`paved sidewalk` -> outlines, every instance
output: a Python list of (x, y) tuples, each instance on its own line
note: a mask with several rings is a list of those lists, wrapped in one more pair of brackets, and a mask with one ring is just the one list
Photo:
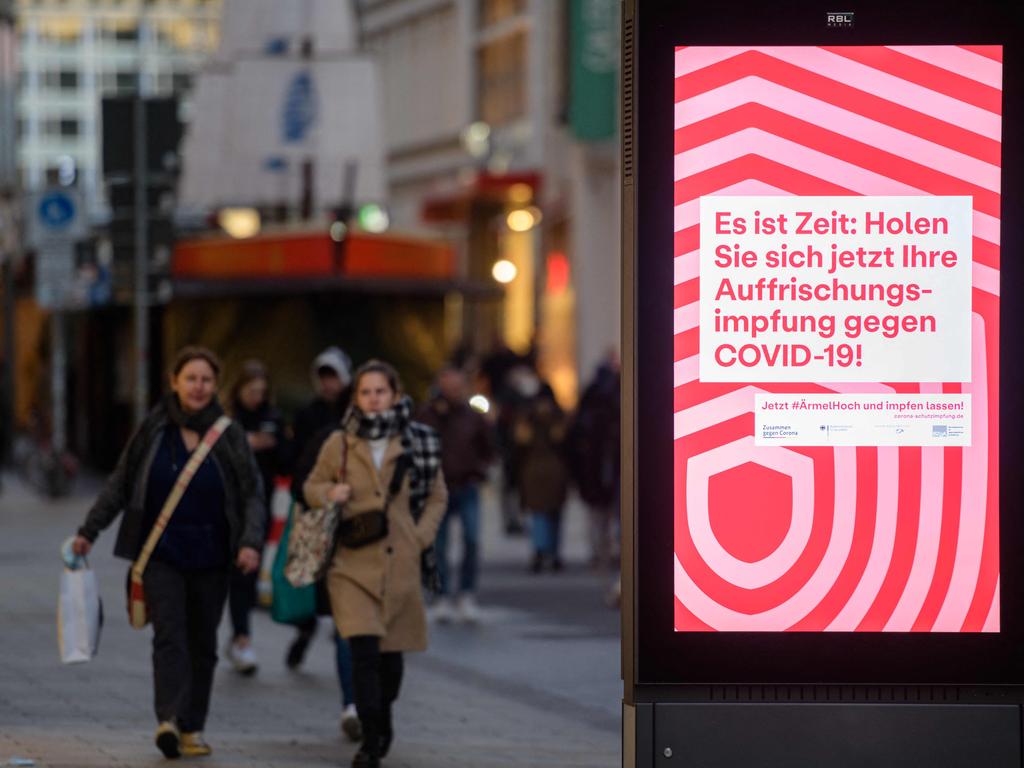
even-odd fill
[[(397, 740), (385, 764), (394, 768), (537, 766), (593, 768), (619, 766), (618, 615), (600, 605), (604, 577), (577, 568), (558, 576), (529, 576), (523, 569), (525, 542), (504, 543), (493, 533), (488, 540), (481, 598), (486, 620), (479, 626), (452, 625), (433, 628), (430, 652), (408, 656), (403, 692), (397, 706)], [(60, 567), (58, 545), (76, 527), (97, 489), (86, 484), (72, 497), (55, 502), (39, 498), (12, 477), (5, 478), (0, 506), (0, 767), (16, 756), (33, 759), (40, 768), (167, 765), (154, 748), (149, 630), (138, 632), (129, 628), (123, 610), (123, 585), (127, 564), (111, 556), (115, 528), (106, 531), (90, 561), (99, 576), (107, 615), (98, 657), (86, 665), (61, 666), (56, 649), (55, 612)], [(293, 633), (259, 612), (254, 616), (256, 645), (262, 665), (256, 678), (241, 678), (220, 664), (206, 733), (216, 752), (201, 763), (212, 768), (348, 765), (355, 748), (338, 732), (339, 697), (333, 671), (333, 648), (324, 625), (302, 672), (288, 673), (281, 660)]]

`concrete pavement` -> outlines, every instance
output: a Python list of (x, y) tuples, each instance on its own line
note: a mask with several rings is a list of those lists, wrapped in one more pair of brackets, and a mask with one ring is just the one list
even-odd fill
[[(565, 574), (536, 576), (525, 573), (528, 543), (500, 535), (495, 505), (487, 502), (481, 599), (485, 620), (479, 625), (433, 626), (429, 652), (407, 656), (406, 677), (396, 711), (398, 736), (385, 765), (399, 768), (534, 766), (597, 768), (620, 765), (618, 616), (601, 602), (608, 578), (571, 564), (583, 554), (581, 509), (570, 509), (567, 536), (570, 567)], [(131, 630), (123, 612), (123, 583), (127, 564), (111, 556), (115, 529), (108, 530), (96, 546), (91, 562), (99, 577), (107, 616), (98, 657), (85, 665), (61, 666), (56, 647), (55, 612), (60, 564), (57, 546), (77, 527), (97, 488), (86, 481), (71, 497), (54, 502), (40, 498), (13, 477), (6, 477), (0, 500), (0, 767), (13, 757), (29, 758), (42, 768), (167, 765), (154, 748), (149, 631)], [(206, 733), (215, 754), (200, 761), (211, 768), (347, 765), (355, 749), (338, 731), (340, 703), (333, 671), (333, 649), (326, 624), (300, 672), (288, 672), (281, 661), (293, 631), (256, 612), (253, 632), (262, 667), (254, 678), (241, 678), (220, 664)]]

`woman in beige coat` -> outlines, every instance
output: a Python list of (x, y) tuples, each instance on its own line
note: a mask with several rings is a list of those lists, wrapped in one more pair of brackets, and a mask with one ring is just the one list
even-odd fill
[[(353, 768), (377, 767), (393, 741), (392, 706), (398, 695), (403, 670), (402, 651), (424, 651), (427, 645), (427, 626), (421, 586), (421, 555), (431, 546), (446, 507), (447, 493), (440, 465), (440, 442), (435, 431), (410, 419), (412, 400), (402, 396), (397, 373), (389, 364), (374, 360), (362, 366), (354, 376), (354, 401), (338, 429), (325, 442), (303, 489), (307, 504), (313, 509), (334, 502), (342, 505), (342, 522), (362, 514), (386, 509), (387, 533), (382, 539), (356, 548), (338, 544), (327, 578), (334, 619), (341, 635), (349, 641), (352, 652), (356, 706), (363, 729), (363, 743), (352, 761)], [(400, 483), (393, 482), (397, 471)]]

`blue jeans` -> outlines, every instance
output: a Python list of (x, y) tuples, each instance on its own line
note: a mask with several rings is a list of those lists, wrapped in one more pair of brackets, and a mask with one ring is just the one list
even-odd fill
[(535, 553), (549, 555), (556, 558), (560, 557), (561, 529), (561, 509), (556, 510), (531, 510), (531, 537)]
[(447, 556), (447, 548), (449, 524), (452, 516), (459, 516), (461, 520), (463, 555), (460, 571), (459, 591), (463, 593), (475, 593), (478, 576), (478, 559), (480, 524), (480, 510), (479, 489), (475, 484), (452, 492), (449, 497), (447, 510), (438, 530), (435, 545), (438, 562), (438, 570), (442, 588), (442, 594), (449, 594), (449, 566)]
[(347, 641), (343, 639), (335, 627), (333, 635), (336, 648), (336, 668), (342, 695), (342, 706), (344, 707), (355, 702), (353, 679), (353, 666), (351, 650)]

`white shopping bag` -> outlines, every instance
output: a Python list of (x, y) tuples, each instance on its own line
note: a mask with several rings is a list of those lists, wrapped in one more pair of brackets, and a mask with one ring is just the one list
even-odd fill
[(57, 617), (59, 649), (63, 663), (77, 663), (89, 661), (97, 652), (103, 617), (96, 576), (87, 564), (77, 569), (64, 568), (60, 580), (60, 592)]

